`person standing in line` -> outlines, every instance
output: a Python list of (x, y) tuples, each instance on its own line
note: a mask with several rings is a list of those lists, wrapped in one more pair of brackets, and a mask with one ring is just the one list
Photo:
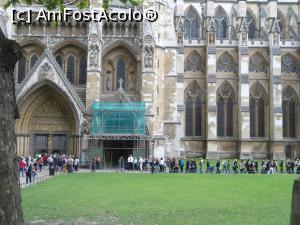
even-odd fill
[(32, 166), (31, 162), (28, 162), (26, 166), (25, 167), (26, 180), (26, 184), (28, 184), (28, 180), (31, 184), (32, 180)]
[(43, 159), (41, 156), (38, 160), (38, 164), (40, 173), (42, 172), (43, 166)]
[(206, 168), (206, 173), (211, 172), (210, 163), (211, 162), (207, 159), (206, 165), (207, 169)]
[(139, 165), (141, 173), (143, 170), (143, 166), (144, 160), (142, 156), (140, 156), (139, 161)]
[(245, 168), (244, 160), (241, 160), (239, 166), (241, 175), (243, 172), (244, 174)]
[(128, 164), (129, 168), (127, 169), (132, 170), (133, 170), (133, 160), (134, 160), (131, 154), (128, 158)]
[(161, 158), (159, 162), (159, 172), (164, 172), (164, 168), (165, 162), (163, 158)]
[(93, 158), (90, 164), (91, 172), (95, 172), (96, 170), (96, 160), (97, 159)]
[(180, 173), (183, 173), (184, 171), (184, 160), (181, 158), (179, 161)]
[(231, 173), (230, 168), (230, 162), (231, 161), (227, 160), (226, 165), (226, 173), (229, 174)]
[(121, 167), (121, 172), (124, 172), (125, 168), (125, 162), (123, 157), (122, 155), (120, 159)]
[(238, 166), (237, 159), (235, 159), (233, 163), (233, 168), (234, 174), (237, 174), (238, 172)]
[(75, 157), (74, 164), (75, 173), (76, 172), (78, 172), (79, 162), (79, 161), (78, 157)]
[(201, 157), (200, 159), (199, 166), (199, 173), (203, 173), (203, 169), (204, 161)]
[(24, 177), (24, 173), (25, 167), (26, 164), (24, 159), (22, 157), (19, 162), (19, 176), (23, 175), (21, 176)]
[(284, 173), (283, 172), (284, 163), (282, 159), (279, 164), (280, 169), (280, 173)]
[(190, 160), (187, 160), (186, 163), (186, 173), (189, 173), (190, 171)]
[(254, 165), (255, 169), (255, 173), (256, 173), (260, 172), (258, 170), (258, 162), (259, 161), (255, 160)]
[(296, 170), (296, 174), (300, 174), (300, 161), (298, 158), (296, 162), (297, 169)]

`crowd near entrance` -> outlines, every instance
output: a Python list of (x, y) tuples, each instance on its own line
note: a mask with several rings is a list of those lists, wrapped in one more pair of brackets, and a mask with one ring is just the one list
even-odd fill
[(105, 163), (107, 167), (117, 167), (118, 165), (118, 161), (121, 156), (124, 158), (128, 158), (129, 156), (133, 154), (134, 142), (132, 141), (124, 141), (118, 140), (112, 141), (108, 140), (110, 141), (104, 141), (104, 155)]

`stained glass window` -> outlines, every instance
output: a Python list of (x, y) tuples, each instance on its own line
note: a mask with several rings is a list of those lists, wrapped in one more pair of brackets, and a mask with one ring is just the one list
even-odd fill
[(185, 105), (186, 111), (186, 122), (185, 124), (186, 136), (202, 136), (202, 103), (200, 93), (201, 93), (200, 88), (196, 81), (193, 81), (187, 88), (185, 92), (186, 94), (186, 107)]
[(250, 39), (254, 39), (255, 37), (255, 30), (256, 32), (255, 25), (255, 21), (252, 15), (248, 10), (247, 13), (246, 18), (248, 25), (248, 38)]
[(38, 60), (38, 56), (37, 55), (33, 55), (31, 58), (30, 63), (30, 69), (32, 69)]
[(227, 19), (227, 15), (223, 8), (221, 7), (219, 7), (216, 9), (215, 16), (216, 24), (215, 22), (216, 28), (216, 37), (219, 39), (223, 39), (228, 37), (227, 32), (228, 23)]
[(23, 57), (19, 60), (18, 65), (18, 83), (20, 83), (24, 80), (26, 71), (26, 59), (27, 58)]
[(71, 84), (74, 84), (75, 72), (75, 59), (73, 55), (71, 55), (68, 57), (67, 64), (67, 77)]
[(225, 82), (222, 86), (220, 90), (218, 91), (217, 108), (217, 135), (220, 137), (233, 137), (234, 124), (233, 123), (234, 108), (233, 97), (233, 91), (229, 83)]
[(122, 79), (122, 87), (124, 90), (125, 84), (125, 73), (126, 75), (125, 67), (125, 63), (123, 59), (119, 59), (118, 63), (117, 64), (117, 88), (121, 88), (119, 87), (120, 83), (120, 79)]
[(219, 58), (217, 62), (217, 72), (231, 72), (231, 73), (236, 71), (236, 66), (234, 61), (231, 55), (230, 55), (226, 52), (224, 52)]
[(297, 96), (294, 90), (290, 87), (286, 87), (283, 91), (282, 99), (283, 115), (283, 136), (286, 137), (296, 137), (296, 108)]
[(250, 58), (249, 67), (249, 72), (254, 73), (267, 73), (268, 71), (268, 65), (266, 61), (262, 55), (258, 53), (254, 53)]
[(184, 35), (185, 39), (190, 39), (188, 40), (197, 39), (199, 38), (199, 26), (198, 17), (199, 19), (197, 12), (191, 7), (185, 11), (184, 29)]
[(265, 135), (265, 118), (264, 114), (265, 108), (265, 102), (264, 100), (265, 96), (265, 92), (263, 87), (260, 83), (256, 82), (252, 87), (250, 93), (250, 137), (264, 137)]
[(288, 54), (287, 54), (282, 57), (282, 63), (281, 70), (282, 68), (282, 73), (296, 73), (297, 71), (297, 66), (296, 61), (292, 55)]
[(186, 59), (185, 66), (185, 71), (195, 72), (202, 71), (200, 72), (205, 72), (205, 63), (201, 60), (200, 56), (197, 52), (193, 51)]

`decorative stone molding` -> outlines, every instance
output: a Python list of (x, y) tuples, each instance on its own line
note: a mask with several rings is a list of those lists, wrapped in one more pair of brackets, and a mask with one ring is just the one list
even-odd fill
[(53, 74), (54, 76), (53, 70), (49, 64), (47, 63), (49, 62), (45, 62), (40, 68), (38, 74), (39, 79), (42, 80), (40, 79), (49, 78), (47, 79), (53, 80)]

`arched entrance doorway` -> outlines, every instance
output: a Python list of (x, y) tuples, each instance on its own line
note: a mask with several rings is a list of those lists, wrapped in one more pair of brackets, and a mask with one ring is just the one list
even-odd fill
[(53, 84), (47, 82), (30, 91), (19, 101), (20, 113), (20, 118), (16, 124), (17, 146), (17, 151), (19, 155), (28, 156), (26, 155), (34, 156), (41, 153), (58, 153), (73, 154), (77, 155), (79, 150), (78, 139), (76, 135), (76, 128), (77, 120), (72, 105), (66, 95)]

